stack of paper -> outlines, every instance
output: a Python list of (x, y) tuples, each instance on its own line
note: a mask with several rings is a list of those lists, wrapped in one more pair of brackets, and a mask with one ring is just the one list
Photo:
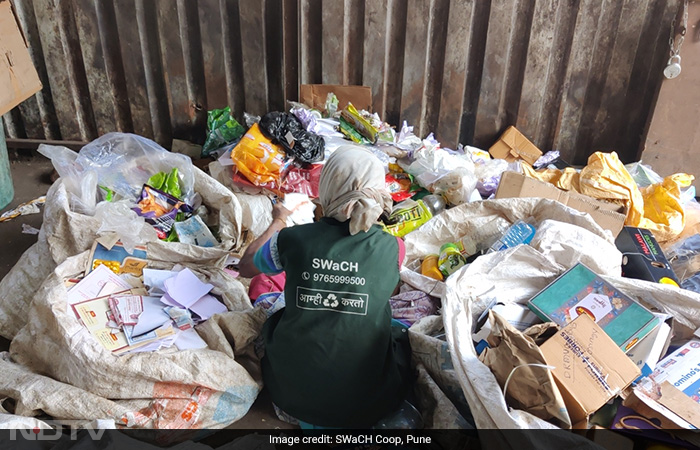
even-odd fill
[(135, 295), (139, 293), (146, 293), (145, 289), (137, 289), (103, 265), (99, 265), (69, 290), (66, 300), (87, 329), (106, 349), (118, 355), (130, 352), (155, 351), (175, 345), (180, 350), (205, 348), (206, 344), (194, 329), (195, 324), (208, 319), (214, 314), (226, 312), (227, 308), (209, 292), (214, 288), (211, 284), (203, 283), (187, 268), (178, 272), (148, 269), (143, 270), (143, 279), (150, 295)]

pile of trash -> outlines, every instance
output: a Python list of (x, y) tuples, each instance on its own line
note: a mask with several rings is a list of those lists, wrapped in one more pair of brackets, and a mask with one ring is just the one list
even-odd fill
[[(60, 382), (98, 403), (123, 401), (116, 410), (92, 409), (82, 418), (108, 418), (125, 427), (174, 426), (154, 404), (173, 396), (204, 406), (201, 416), (176, 425), (219, 427), (240, 419), (255, 398), (261, 383), (253, 343), (272, 305), (260, 303), (234, 269), (246, 245), (266, 230), (276, 200), (296, 209), (288, 225), (312, 222), (323, 214), (317, 201), (319, 178), (325, 159), (348, 141), (368, 148), (383, 165), (394, 206), (383, 226), (386, 232), (405, 240), (406, 254), (399, 293), (390, 299), (394, 318), (410, 326), (420, 411), (426, 428), (631, 428), (630, 421), (658, 428), (698, 428), (700, 359), (700, 212), (690, 174), (676, 174), (663, 178), (641, 162), (624, 165), (615, 153), (594, 152), (584, 167), (571, 167), (555, 150), (544, 153), (512, 126), (487, 151), (470, 146), (444, 147), (431, 134), (421, 139), (405, 121), (398, 130), (367, 110), (354, 106), (345, 91), (289, 102), (288, 111), (245, 117), (245, 127), (226, 109), (209, 111), (208, 134), (200, 156), (211, 159), (207, 175), (194, 167), (188, 157), (165, 151), (146, 138), (118, 133), (107, 134), (75, 154), (61, 147), (41, 148), (62, 176), (47, 194), (44, 224), (38, 240), (0, 285), (0, 334), (13, 340), (10, 352), (0, 364), (33, 372), (48, 385)], [(238, 379), (219, 369), (211, 373), (188, 366), (194, 356), (235, 367)], [(15, 411), (28, 416), (40, 411), (64, 419), (58, 406), (33, 403)], [(128, 395), (113, 385), (123, 380), (144, 380), (139, 396)], [(156, 378), (147, 366), (178, 363), (182, 374), (171, 380), (163, 369)], [(72, 362), (51, 365), (58, 354)], [(10, 395), (0, 381), (0, 396)]]

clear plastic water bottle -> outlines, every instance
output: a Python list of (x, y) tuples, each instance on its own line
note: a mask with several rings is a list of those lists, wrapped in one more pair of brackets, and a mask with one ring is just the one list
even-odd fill
[(521, 220), (519, 220), (512, 225), (501, 238), (496, 241), (489, 249), (487, 253), (498, 251), (514, 247), (520, 244), (526, 244), (530, 243), (536, 231), (533, 226)]

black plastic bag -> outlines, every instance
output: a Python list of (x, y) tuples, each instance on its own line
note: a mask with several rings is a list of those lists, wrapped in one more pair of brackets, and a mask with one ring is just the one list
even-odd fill
[(321, 161), (324, 157), (324, 151), (325, 143), (322, 137), (306, 130), (300, 121), (292, 114), (280, 112), (271, 112), (266, 114), (260, 119), (259, 126), (263, 134), (275, 143), (283, 147), (287, 155), (294, 158), (303, 163), (311, 163)]

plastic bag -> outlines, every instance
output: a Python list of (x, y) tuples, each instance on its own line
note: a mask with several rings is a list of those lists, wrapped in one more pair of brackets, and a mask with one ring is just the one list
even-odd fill
[(207, 125), (208, 135), (203, 147), (202, 152), (202, 156), (208, 156), (211, 152), (237, 140), (244, 134), (245, 130), (233, 117), (229, 106), (222, 109), (215, 109), (208, 112), (207, 116)]
[(194, 195), (194, 169), (190, 158), (186, 155), (168, 152), (152, 140), (133, 134), (115, 132), (106, 134), (83, 147), (74, 159), (69, 153), (75, 153), (67, 148), (41, 145), (39, 151), (50, 159), (64, 182), (66, 189), (71, 196), (71, 206), (82, 204), (87, 210), (75, 211), (91, 215), (94, 211), (94, 204), (90, 207), (94, 193), (92, 187), (87, 185), (83, 179), (92, 170), (97, 178), (97, 185), (112, 191), (120, 198), (136, 201), (144, 184), (157, 172), (171, 172), (174, 168), (178, 168), (178, 177), (182, 191), (183, 200), (189, 203)]
[(114, 232), (118, 234), (125, 249), (129, 254), (133, 253), (135, 247), (139, 245), (143, 245), (153, 241), (157, 241), (159, 237), (155, 229), (134, 211), (132, 209), (132, 202), (124, 200), (117, 202), (102, 202), (97, 205), (95, 213), (95, 218), (99, 220), (100, 226), (97, 230), (97, 235), (101, 235), (109, 232)]
[[(452, 154), (447, 151), (436, 146), (426, 138), (424, 141), (424, 146), (415, 152), (414, 157), (414, 161), (407, 167), (403, 167), (407, 172), (414, 176), (420, 185), (429, 189), (432, 184), (453, 171), (459, 168), (466, 169), (461, 173), (463, 176), (468, 173), (474, 174), (474, 165), (469, 156)], [(469, 192), (470, 194), (476, 184), (476, 179), (474, 179), (474, 185)]]
[(306, 131), (301, 121), (295, 116), (291, 114), (279, 112), (270, 112), (262, 117), (259, 124), (260, 129), (265, 136), (271, 139), (274, 143), (282, 146), (288, 156), (292, 157), (304, 163), (310, 163), (321, 161), (324, 156), (324, 140), (319, 136), (311, 132)]
[(469, 202), (472, 194), (476, 188), (477, 180), (474, 171), (466, 167), (458, 167), (453, 170), (433, 183), (429, 188), (434, 194), (442, 194), (450, 205), (456, 206)]
[(274, 181), (279, 183), (280, 173), (283, 166), (285, 157), (282, 148), (275, 144), (269, 139), (263, 135), (258, 124), (253, 124), (233, 150), (231, 156), (238, 170), (252, 183), (259, 186)]

